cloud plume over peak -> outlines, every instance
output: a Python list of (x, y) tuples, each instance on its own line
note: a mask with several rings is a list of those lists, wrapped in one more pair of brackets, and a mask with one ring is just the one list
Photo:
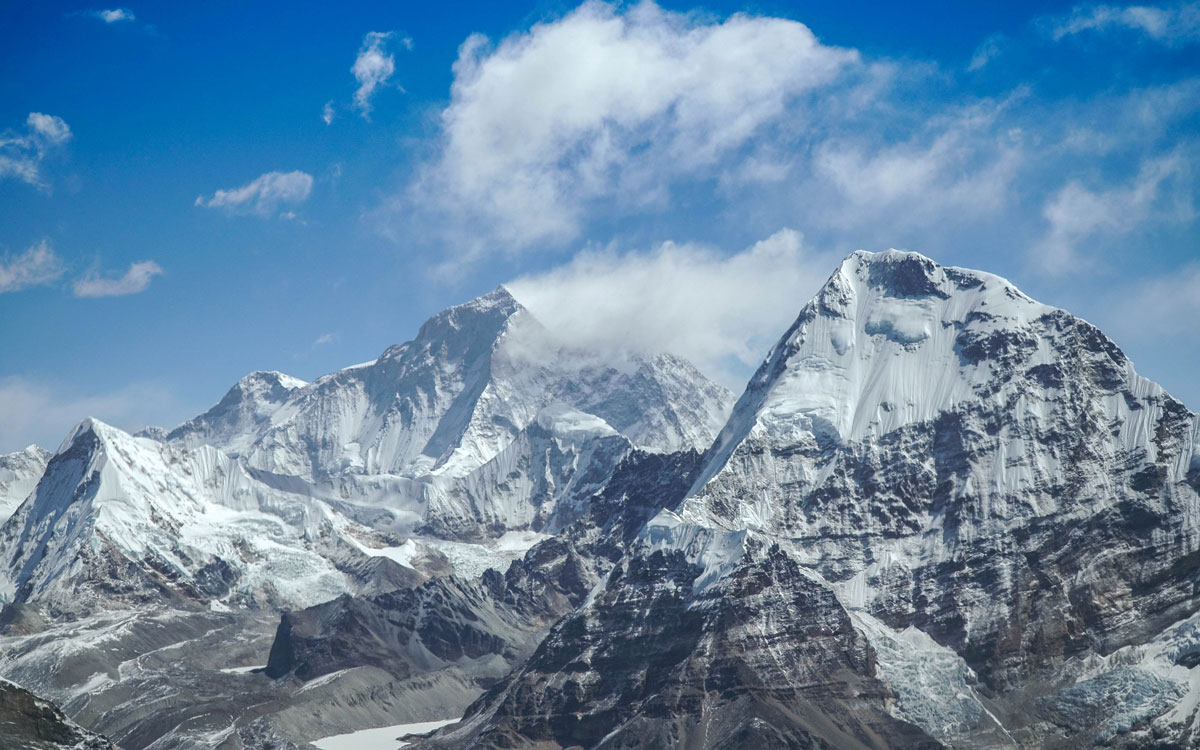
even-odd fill
[(560, 267), (516, 279), (504, 285), (554, 333), (573, 344), (605, 350), (668, 351), (684, 357), (734, 389), (742, 387), (748, 369), (757, 364), (772, 343), (792, 321), (836, 265), (837, 259), (805, 249), (801, 233), (785, 228), (741, 252), (726, 256), (706, 246), (666, 242), (647, 252), (584, 251)]

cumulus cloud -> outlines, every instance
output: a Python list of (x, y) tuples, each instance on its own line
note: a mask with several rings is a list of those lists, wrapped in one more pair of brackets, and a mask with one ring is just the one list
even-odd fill
[(1164, 6), (1147, 6), (1137, 5), (1121, 6), (1097, 4), (1076, 6), (1069, 14), (1046, 20), (1045, 25), (1054, 41), (1086, 32), (1100, 32), (1121, 30), (1139, 33), (1157, 42), (1170, 45), (1194, 44), (1200, 40), (1200, 3), (1186, 2)]
[(0, 260), (0, 293), (14, 292), (33, 286), (45, 284), (54, 281), (62, 275), (65, 269), (61, 261), (47, 242), (43, 240), (15, 257)]
[(705, 246), (666, 242), (647, 252), (586, 251), (577, 255), (569, 263), (545, 272), (524, 276), (505, 285), (527, 308), (555, 334), (577, 345), (611, 351), (672, 352), (688, 359), (735, 390), (744, 384), (747, 374), (794, 319), (835, 267), (838, 259), (805, 249), (801, 233), (786, 228), (735, 255), (725, 255)]
[[(385, 85), (395, 72), (395, 57), (387, 48), (389, 41), (396, 37), (395, 32), (370, 32), (365, 36), (351, 70), (359, 85), (354, 94), (354, 103), (364, 118), (368, 118), (373, 108), (370, 100), (379, 87)], [(399, 41), (406, 49), (411, 49), (411, 39), (404, 38)]]
[(148, 261), (131, 263), (129, 268), (123, 275), (104, 277), (94, 272), (76, 281), (73, 286), (74, 296), (82, 298), (92, 298), (130, 295), (139, 293), (147, 289), (153, 277), (162, 274), (163, 270), (155, 261)]
[[(1047, 232), (1034, 249), (1034, 260), (1050, 273), (1064, 272), (1086, 260), (1078, 251), (1081, 244), (1093, 238), (1118, 237), (1128, 232), (1151, 216), (1151, 210), (1159, 196), (1162, 183), (1179, 172), (1182, 162), (1178, 155), (1150, 160), (1142, 166), (1132, 185), (1097, 190), (1089, 189), (1076, 179), (1068, 182), (1045, 202), (1042, 213), (1048, 225)], [(1189, 219), (1192, 215), (1190, 203), (1175, 207), (1174, 216), (1170, 213), (1160, 214), (1161, 218)]]
[(132, 431), (148, 425), (175, 425), (191, 412), (169, 390), (155, 383), (135, 383), (111, 392), (86, 394), (74, 393), (41, 377), (8, 376), (0, 379), (0, 453), (13, 452), (33, 442), (51, 450), (56, 449), (72, 427), (85, 417), (92, 416), (118, 427)]
[(59, 117), (38, 112), (31, 112), (27, 117), (24, 131), (8, 130), (0, 133), (0, 178), (13, 177), (40, 189), (46, 189), (47, 185), (41, 173), (42, 164), (49, 154), (70, 140), (73, 134), (66, 122)]
[(285, 204), (298, 204), (304, 202), (310, 195), (314, 181), (312, 176), (302, 171), (283, 172), (273, 171), (264, 174), (243, 186), (226, 190), (218, 190), (210, 197), (198, 196), (195, 201), (196, 206), (221, 209), (232, 214), (252, 214), (265, 217), (273, 215)]
[(588, 2), (562, 18), (513, 35), (493, 46), (481, 35), (473, 35), (459, 48), (449, 106), (442, 112), (443, 150), (411, 192), (416, 201), (432, 200), (447, 213), (473, 221), (509, 248), (576, 237), (588, 202), (611, 196), (633, 208), (664, 205), (673, 180), (719, 177), (723, 161), (749, 148), (753, 139), (772, 127), (795, 127), (806, 113), (788, 109), (797, 99), (828, 84), (859, 60), (855, 51), (822, 45), (805, 25), (791, 20), (738, 14), (718, 23), (666, 11), (647, 1), (627, 10), (606, 3)]

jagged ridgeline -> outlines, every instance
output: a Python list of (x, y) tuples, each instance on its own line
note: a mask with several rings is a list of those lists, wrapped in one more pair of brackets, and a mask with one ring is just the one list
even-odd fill
[(894, 251), (849, 256), (776, 344), (737, 401), (678, 357), (587, 352), (555, 340), (503, 289), (430, 318), (412, 342), (388, 349), (379, 359), (307, 383), (276, 373), (252, 373), (208, 412), (175, 429), (132, 436), (92, 420), (80, 424), (53, 457), (34, 449), (0, 459), (0, 505), (13, 513), (0, 530), (0, 578), (5, 598), (0, 673), (56, 702), (75, 720), (129, 748), (267, 748), (370, 727), (465, 717), (417, 744), (423, 747), (655, 748), (1190, 747), (1200, 745), (1200, 537), (1200, 419), (1136, 371), (1116, 346), (1087, 322), (1031, 300), (1002, 278)]

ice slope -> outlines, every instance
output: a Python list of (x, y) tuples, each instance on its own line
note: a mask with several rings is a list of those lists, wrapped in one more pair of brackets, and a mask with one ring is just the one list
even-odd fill
[(16, 509), (28, 496), (36, 486), (51, 456), (48, 452), (35, 445), (31, 445), (21, 451), (0, 456), (0, 525), (9, 518)]

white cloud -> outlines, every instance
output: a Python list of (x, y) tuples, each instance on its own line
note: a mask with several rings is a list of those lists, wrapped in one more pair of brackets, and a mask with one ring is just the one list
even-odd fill
[(31, 132), (44, 144), (48, 146), (61, 145), (70, 139), (72, 134), (69, 127), (64, 120), (56, 116), (31, 111), (27, 118), (27, 124)]
[(433, 201), (443, 212), (478, 223), (489, 236), (512, 248), (548, 241), (566, 241), (577, 235), (588, 202), (609, 197), (635, 209), (665, 204), (673, 180), (720, 176), (722, 163), (738, 155), (770, 126), (796, 128), (807, 116), (793, 106), (798, 98), (828, 84), (859, 59), (855, 51), (822, 45), (807, 27), (792, 20), (736, 14), (722, 22), (706, 22), (695, 16), (668, 12), (647, 1), (624, 11), (607, 3), (589, 2), (562, 18), (511, 36), (493, 47), (480, 35), (472, 35), (460, 48), (449, 105), (443, 113), (444, 141), (441, 154), (410, 192), (413, 201)]
[(16, 451), (33, 442), (51, 450), (56, 449), (72, 427), (86, 417), (92, 416), (126, 430), (134, 431), (148, 425), (171, 426), (181, 421), (189, 412), (166, 388), (152, 383), (135, 383), (112, 392), (85, 394), (71, 393), (58, 384), (49, 383), (43, 378), (11, 376), (0, 378), (0, 453)]
[[(354, 101), (364, 118), (368, 117), (373, 108), (370, 100), (377, 88), (387, 83), (395, 71), (395, 62), (394, 55), (386, 49), (387, 42), (395, 37), (395, 32), (369, 32), (364, 39), (351, 70), (359, 85), (354, 94)], [(411, 39), (405, 38), (400, 40), (407, 49), (411, 49), (412, 44)]]
[(1147, 6), (1081, 5), (1076, 7), (1067, 15), (1050, 19), (1044, 22), (1052, 38), (1056, 40), (1085, 32), (1101, 32), (1117, 29), (1140, 33), (1158, 42), (1170, 45), (1188, 44), (1200, 41), (1200, 3), (1186, 2), (1164, 6)]
[(815, 146), (811, 168), (820, 188), (812, 190), (811, 202), (821, 204), (821, 223), (841, 228), (860, 227), (867, 222), (892, 228), (935, 225), (951, 219), (957, 222), (995, 213), (1007, 203), (1012, 182), (1024, 157), (1019, 138), (995, 132), (995, 122), (1008, 105), (1008, 100), (987, 102), (931, 119), (927, 130), (904, 142), (881, 143), (877, 133), (832, 138)]
[(335, 118), (335, 110), (332, 100), (325, 103), (322, 112), (322, 119), (326, 125), (330, 125)]
[(253, 214), (266, 217), (275, 214), (282, 204), (300, 204), (310, 196), (314, 177), (302, 171), (282, 172), (273, 171), (262, 175), (243, 186), (227, 190), (217, 190), (211, 197), (198, 196), (195, 201), (196, 206), (221, 209), (233, 214)]
[[(1043, 216), (1048, 224), (1047, 232), (1034, 249), (1033, 259), (1047, 272), (1062, 273), (1087, 261), (1078, 251), (1079, 246), (1087, 240), (1099, 237), (1115, 237), (1125, 234), (1150, 217), (1153, 205), (1159, 197), (1161, 184), (1181, 170), (1181, 162), (1177, 155), (1155, 159), (1144, 163), (1132, 185), (1092, 191), (1077, 180), (1070, 181), (1055, 193), (1043, 207)], [(1190, 219), (1192, 215), (1190, 203), (1176, 207), (1176, 215), (1164, 214), (1163, 219)]]
[(147, 289), (153, 277), (163, 273), (162, 268), (154, 261), (133, 262), (127, 271), (121, 276), (105, 278), (94, 272), (76, 281), (73, 286), (74, 296), (82, 298), (93, 298), (132, 295), (139, 293)]
[(43, 241), (27, 249), (24, 253), (5, 260), (0, 260), (0, 293), (15, 292), (29, 287), (48, 283), (60, 277), (66, 269), (47, 241)]
[(41, 173), (41, 164), (53, 150), (65, 144), (72, 136), (71, 130), (65, 121), (58, 117), (37, 112), (32, 112), (27, 116), (25, 133), (10, 130), (0, 133), (0, 179), (11, 176), (40, 189), (45, 189), (47, 185)]
[(707, 373), (738, 390), (749, 373), (835, 268), (838, 259), (806, 250), (799, 232), (786, 228), (731, 257), (698, 245), (665, 243), (648, 252), (583, 251), (564, 266), (517, 279), (505, 286), (552, 332), (573, 344), (602, 350), (669, 351), (689, 359)]
[(131, 10), (124, 8), (118, 8), (114, 9), (109, 9), (93, 11), (92, 15), (106, 23), (131, 22), (135, 20), (135, 15)]
[(314, 348), (331, 343), (336, 340), (336, 334), (332, 333), (324, 333), (317, 337), (311, 345)]

